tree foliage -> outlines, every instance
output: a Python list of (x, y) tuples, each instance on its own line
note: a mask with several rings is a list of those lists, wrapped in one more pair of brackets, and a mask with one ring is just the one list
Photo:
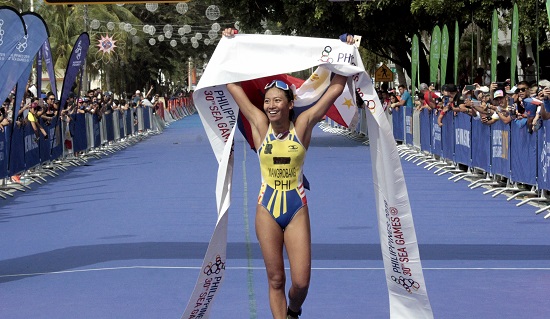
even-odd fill
[[(265, 19), (281, 24), (281, 33), (288, 34), (294, 29), (299, 36), (334, 37), (345, 32), (363, 35), (362, 45), (382, 58), (387, 59), (403, 67), (410, 73), (410, 56), (412, 35), (419, 34), (425, 40), (420, 51), (421, 80), (427, 81), (428, 69), (427, 57), (429, 53), (429, 35), (437, 24), (441, 27), (446, 24), (451, 32), (451, 42), (454, 34), (454, 23), (458, 21), (461, 36), (472, 22), (481, 28), (484, 33), (490, 34), (492, 11), (497, 8), (502, 16), (501, 29), (509, 29), (511, 25), (511, 10), (514, 2), (502, 0), (389, 0), (334, 2), (326, 0), (306, 0), (302, 1), (280, 0), (271, 0), (265, 5), (256, 0), (228, 0), (223, 3), (231, 8), (232, 12), (243, 24), (249, 32), (260, 31), (260, 20)], [(536, 38), (536, 30), (545, 40), (548, 24), (545, 6), (539, 4), (539, 23), (535, 24), (536, 11), (535, 6), (537, 0), (525, 0), (518, 3), (520, 15), (522, 46)]]
[[(492, 12), (495, 8), (499, 10), (502, 31), (511, 28), (512, 0), (382, 0), (335, 2), (327, 0), (272, 0), (268, 1), (252, 0), (194, 0), (186, 2), (189, 10), (183, 15), (174, 10), (175, 3), (159, 4), (157, 11), (153, 13), (145, 9), (145, 4), (56, 6), (46, 5), (37, 0), (34, 9), (43, 16), (50, 30), (50, 39), (57, 67), (61, 68), (65, 66), (76, 37), (83, 31), (89, 31), (92, 42), (89, 57), (97, 54), (97, 31), (90, 28), (89, 21), (94, 20), (131, 23), (137, 30), (138, 42), (133, 36), (125, 34), (126, 47), (118, 49), (119, 59), (115, 62), (90, 64), (88, 71), (92, 74), (108, 72), (108, 83), (103, 84), (117, 90), (130, 92), (136, 88), (144, 88), (152, 84), (160, 86), (185, 81), (190, 56), (200, 66), (205, 63), (213, 51), (220, 35), (209, 46), (202, 43), (194, 49), (189, 42), (182, 46), (179, 36), (172, 38), (178, 41), (177, 46), (170, 45), (170, 38), (160, 42), (157, 33), (153, 36), (146, 34), (142, 28), (145, 24), (152, 24), (160, 28), (168, 23), (174, 26), (190, 25), (194, 28), (188, 38), (196, 32), (206, 33), (213, 21), (209, 21), (204, 17), (207, 6), (214, 4), (220, 7), (221, 17), (217, 20), (222, 28), (232, 27), (237, 20), (242, 30), (247, 33), (263, 33), (268, 29), (280, 34), (334, 38), (345, 32), (362, 35), (362, 47), (372, 55), (364, 59), (365, 66), (371, 71), (380, 60), (390, 60), (410, 73), (411, 38), (416, 34), (421, 37), (420, 64), (422, 81), (427, 81), (430, 34), (435, 26), (447, 25), (453, 42), (455, 20), (459, 22), (460, 35), (466, 39), (465, 33), (472, 23), (479, 27), (484, 41), (490, 33)], [(546, 9), (543, 2), (535, 0), (517, 1), (520, 18), (520, 61), (526, 58), (529, 46), (534, 46), (538, 37), (541, 49), (548, 49), (550, 45), (546, 34), (550, 32)], [(28, 11), (30, 2), (17, 0), (0, 0), (0, 4), (9, 5), (20, 11)], [(472, 60), (468, 57), (467, 43), (462, 43), (460, 61)], [(449, 49), (450, 60), (448, 65), (452, 65), (452, 48)], [(150, 39), (156, 40), (154, 45), (149, 44)], [(540, 52), (546, 58), (547, 51)]]

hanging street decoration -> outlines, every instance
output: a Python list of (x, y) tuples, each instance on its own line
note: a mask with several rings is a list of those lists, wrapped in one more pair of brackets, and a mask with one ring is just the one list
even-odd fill
[(101, 39), (98, 40), (99, 44), (98, 42), (99, 51), (103, 53), (104, 54), (111, 54), (117, 46), (114, 44), (118, 41), (115, 40), (107, 34), (106, 36), (101, 35)]

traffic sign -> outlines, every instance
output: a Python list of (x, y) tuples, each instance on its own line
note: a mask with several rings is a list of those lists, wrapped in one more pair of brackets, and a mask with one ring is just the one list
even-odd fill
[(375, 82), (392, 82), (394, 79), (393, 72), (384, 64), (383, 64), (376, 70), (375, 75)]

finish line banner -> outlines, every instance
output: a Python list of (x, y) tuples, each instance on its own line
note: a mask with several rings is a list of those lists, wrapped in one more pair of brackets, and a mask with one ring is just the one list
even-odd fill
[[(372, 162), (373, 177), (380, 239), (390, 302), (390, 318), (434, 318), (425, 284), (408, 196), (396, 144), (389, 124), (373, 86), (371, 77), (366, 73), (357, 48), (336, 39), (328, 39), (287, 36), (237, 34), (234, 38), (222, 38), (217, 47), (193, 95), (195, 104), (219, 165), (216, 188), (217, 220), (197, 281), (182, 318), (209, 318), (210, 309), (225, 276), (227, 237), (227, 212), (230, 206), (233, 164), (233, 141), (239, 112), (238, 107), (226, 88), (227, 83), (248, 81), (275, 75), (295, 72), (315, 67), (348, 76), (348, 89), (343, 93), (355, 99), (355, 93), (360, 96), (369, 110), (367, 118)], [(300, 91), (297, 89), (296, 106), (301, 101)], [(320, 76), (315, 73), (309, 79), (313, 81)], [(356, 111), (355, 103), (346, 107)]]

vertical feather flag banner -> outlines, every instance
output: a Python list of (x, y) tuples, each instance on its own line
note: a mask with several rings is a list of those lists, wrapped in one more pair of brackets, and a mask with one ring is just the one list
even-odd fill
[(498, 38), (499, 24), (497, 11), (496, 8), (493, 12), (492, 23), (492, 27), (491, 50), (491, 83), (496, 81), (497, 73), (497, 65), (498, 43)]
[(84, 32), (79, 36), (74, 45), (68, 61), (63, 83), (60, 100), (60, 106), (58, 112), (58, 116), (56, 124), (56, 134), (52, 137), (53, 139), (50, 158), (54, 159), (60, 157), (63, 153), (63, 145), (61, 142), (62, 138), (60, 132), (61, 121), (59, 119), (62, 110), (65, 108), (67, 100), (71, 91), (71, 87), (75, 82), (79, 73), (83, 67), (88, 51), (90, 43), (90, 39), (88, 33)]
[(77, 79), (77, 75), (81, 70), (84, 65), (85, 60), (87, 55), (90, 43), (90, 39), (88, 33), (84, 32), (79, 37), (76, 41), (73, 47), (67, 66), (65, 73), (61, 94), (60, 101), (60, 106), (59, 115), (66, 105), (66, 101), (71, 91), (71, 88)]
[[(216, 193), (217, 214), (215, 227), (195, 286), (182, 317), (186, 319), (209, 318), (210, 311), (225, 276), (227, 237), (227, 214), (231, 200), (233, 161), (233, 140), (240, 110), (226, 88), (226, 83), (241, 82), (243, 89), (254, 81), (264, 81), (256, 85), (261, 89), (247, 93), (251, 101), (262, 99), (266, 78), (319, 67), (309, 78), (311, 86), (306, 82), (296, 89), (296, 105), (308, 105), (307, 99), (313, 100), (322, 92), (324, 73), (329, 72), (348, 76), (348, 86), (345, 93), (352, 101), (351, 105), (345, 98), (336, 102), (356, 112), (356, 95), (360, 97), (366, 108), (371, 153), (373, 180), (376, 202), (376, 211), (390, 305), (390, 318), (433, 318), (422, 269), (412, 214), (397, 147), (388, 121), (373, 85), (372, 78), (366, 73), (357, 48), (334, 39), (328, 39), (267, 35), (253, 35), (239, 34), (232, 38), (221, 38), (193, 95), (195, 104), (219, 165), (217, 174)], [(281, 57), (285, 57), (283, 63), (276, 63)]]
[[(15, 97), (10, 140), (8, 151), (9, 157), (8, 162), (10, 166), (8, 170), (12, 173), (17, 173), (26, 167), (20, 165), (26, 161), (14, 160), (20, 156), (25, 156), (29, 153), (23, 150), (24, 146), (20, 142), (16, 142), (18, 134), (22, 131), (16, 132), (16, 123), (15, 119), (20, 109), (24, 95), (26, 86), (30, 76), (35, 56), (39, 50), (41, 44), (48, 38), (48, 32), (45, 23), (40, 16), (33, 13), (26, 13), (21, 16), (26, 27), (27, 34), (22, 37), (17, 44), (15, 49), (9, 57), (7, 63), (3, 66), (8, 66), (1, 72), (9, 72), (5, 69), (12, 73), (6, 76), (6, 81), (2, 90), (7, 89), (8, 91), (2, 91), (7, 95), (10, 88), (17, 84), (17, 89)], [(12, 84), (13, 78), (16, 78), (16, 82)]]
[(459, 50), (459, 44), (460, 38), (458, 21), (455, 21), (455, 26), (454, 47), (454, 75), (454, 82), (452, 83), (458, 84), (458, 70)]
[(444, 25), (443, 27), (441, 39), (441, 78), (440, 80), (442, 85), (447, 83), (446, 79), (447, 67), (448, 60), (449, 44), (449, 34), (447, 26), (448, 25)]
[(17, 86), (16, 99), (14, 105), (14, 114), (18, 114), (25, 91), (26, 85), (30, 77), (35, 56), (36, 56), (42, 45), (49, 35), (45, 22), (39, 15), (31, 12), (21, 15), (27, 28), (27, 35), (21, 43), (24, 43), (25, 49), (18, 54), (22, 55), (26, 55), (26, 58), (21, 58), (20, 69), (16, 71), (19, 75)]
[(516, 2), (514, 3), (513, 12), (512, 23), (511, 46), (511, 72), (510, 74), (511, 86), (514, 86), (516, 83), (517, 61), (518, 51), (517, 53), (518, 47), (519, 25), (518, 7)]
[(26, 68), (21, 66), (19, 55), (21, 50), (25, 47), (21, 44), (26, 34), (26, 29), (22, 17), (12, 7), (0, 7), (0, 19), (4, 23), (0, 26), (0, 30), (2, 35), (2, 41), (0, 41), (0, 74), (2, 74), (2, 80), (0, 84), (0, 100), (3, 101), (9, 96), (10, 92), (16, 84), (20, 74)]
[(418, 75), (419, 77), (419, 47), (418, 36), (415, 34), (413, 37), (412, 43), (411, 58), (411, 82), (413, 95), (415, 91), (416, 93), (416, 88), (418, 83), (417, 80)]
[(57, 85), (55, 72), (54, 70), (53, 59), (50, 45), (49, 40), (46, 40), (42, 47), (42, 54), (46, 67), (50, 81), (51, 92), (53, 92), (57, 98), (58, 95), (57, 92)]
[(439, 26), (435, 26), (432, 33), (430, 49), (430, 55), (429, 59), (430, 65), (430, 83), (437, 83), (440, 57), (441, 51), (441, 32)]

